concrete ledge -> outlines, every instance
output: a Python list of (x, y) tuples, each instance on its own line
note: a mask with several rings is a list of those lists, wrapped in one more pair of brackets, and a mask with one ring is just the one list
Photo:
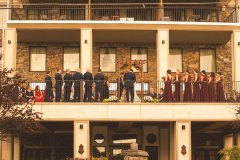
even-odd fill
[(43, 120), (50, 121), (64, 121), (62, 120), (70, 121), (75, 120), (110, 121), (149, 121), (175, 121), (179, 120), (184, 121), (231, 121), (235, 119), (234, 111), (234, 107), (236, 107), (236, 104), (220, 103), (200, 103), (196, 104), (192, 103), (177, 103), (179, 104), (171, 103), (38, 103), (34, 105), (35, 109), (43, 113)]

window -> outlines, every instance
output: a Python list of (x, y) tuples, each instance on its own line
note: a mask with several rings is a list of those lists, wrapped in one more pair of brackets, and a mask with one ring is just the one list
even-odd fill
[(215, 49), (200, 49), (200, 70), (205, 70), (207, 72), (215, 72), (216, 68), (215, 64), (216, 65), (215, 53)]
[(46, 48), (44, 47), (30, 47), (30, 71), (46, 71)]
[(169, 52), (168, 64), (169, 64), (168, 68), (172, 70), (171, 71), (175, 72), (178, 68), (181, 72), (182, 70), (182, 50), (180, 49), (170, 49)]
[(115, 64), (116, 58), (116, 48), (100, 48), (100, 68), (101, 68), (103, 72), (115, 72), (116, 70), (116, 62)]
[[(147, 61), (148, 50), (147, 48), (131, 48), (131, 60), (145, 60)], [(143, 65), (143, 72), (147, 72), (147, 66), (148, 62), (147, 62)], [(134, 72), (139, 72), (139, 70), (136, 70), (133, 66), (132, 68)]]
[(63, 66), (63, 70), (66, 71), (66, 69), (70, 69), (70, 71), (76, 71), (77, 67), (78, 69), (80, 65), (80, 58), (79, 47), (64, 47), (64, 51), (63, 62), (64, 63)]

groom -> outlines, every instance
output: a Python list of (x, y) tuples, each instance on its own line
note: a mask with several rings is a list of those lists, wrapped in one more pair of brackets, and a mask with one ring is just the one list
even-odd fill
[(135, 74), (134, 74), (132, 69), (130, 67), (129, 71), (124, 74), (124, 78), (123, 79), (125, 83), (126, 95), (127, 102), (129, 102), (129, 92), (131, 96), (131, 102), (133, 102), (134, 96), (134, 84), (136, 80), (136, 78)]

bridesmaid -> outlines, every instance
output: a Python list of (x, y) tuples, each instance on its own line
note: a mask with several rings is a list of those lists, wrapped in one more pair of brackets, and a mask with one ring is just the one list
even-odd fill
[(216, 96), (215, 81), (215, 76), (213, 72), (210, 73), (209, 82), (209, 101), (212, 102), (216, 102)]
[(201, 81), (201, 101), (204, 102), (208, 102), (209, 100), (208, 84), (208, 80), (207, 75), (205, 70), (202, 70)]
[(172, 88), (172, 81), (171, 70), (167, 70), (167, 74), (166, 77), (162, 77), (164, 81), (164, 86), (163, 101), (166, 102), (171, 102), (173, 101)]
[(185, 84), (184, 99), (183, 98), (184, 102), (191, 102), (192, 100), (192, 95), (191, 80), (191, 76), (189, 71), (188, 70), (185, 72), (185, 76), (184, 80)]
[(223, 83), (222, 85), (223, 81), (223, 78), (221, 73), (219, 72), (218, 71), (217, 76), (216, 83), (217, 81), (216, 90), (217, 98), (217, 102), (224, 102), (225, 100), (225, 96), (223, 88)]
[(175, 85), (175, 90), (174, 94), (175, 102), (180, 102), (180, 82), (181, 78), (180, 71), (179, 69), (176, 70)]
[(200, 93), (201, 95), (200, 88), (200, 80), (199, 71), (198, 70), (194, 70), (194, 78), (193, 93), (193, 101), (196, 102), (200, 102)]
[(44, 102), (44, 96), (39, 87), (40, 86), (36, 86), (35, 89), (34, 96), (35, 98), (35, 102)]

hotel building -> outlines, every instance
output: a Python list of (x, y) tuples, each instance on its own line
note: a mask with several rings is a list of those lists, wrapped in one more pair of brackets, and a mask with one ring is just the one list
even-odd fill
[[(226, 99), (237, 98), (235, 93), (240, 92), (240, 7), (240, 1), (236, 0), (182, 0), (82, 0), (0, 0), (1, 7), (0, 12), (1, 27), (0, 50), (2, 57), (1, 67), (8, 68), (15, 68), (17, 72), (27, 78), (30, 84), (39, 84), (43, 86), (46, 71), (51, 70), (53, 79), (57, 69), (60, 68), (64, 71), (68, 68), (73, 71), (80, 67), (83, 74), (89, 68), (94, 75), (100, 67), (104, 74), (108, 76), (109, 80), (116, 80), (118, 74), (117, 59), (139, 59), (146, 60), (143, 69), (144, 88), (137, 86), (147, 92), (153, 86), (158, 91), (160, 87), (155, 87), (154, 82), (161, 81), (168, 68), (174, 72), (178, 69), (183, 72), (189, 69), (191, 73), (195, 69), (211, 72), (221, 72), (224, 76), (224, 88)], [(111, 159), (123, 149), (128, 149), (131, 142), (137, 142), (140, 149), (145, 150), (150, 154), (149, 160), (216, 160), (220, 159), (218, 151), (225, 147), (240, 146), (240, 133), (233, 127), (232, 123), (235, 119), (234, 111), (235, 103), (225, 102), (204, 103), (188, 102), (152, 103), (143, 101), (135, 103), (116, 102), (112, 103), (96, 102), (90, 103), (44, 102), (35, 104), (34, 108), (43, 113), (42, 127), (43, 131), (30, 136), (26, 135), (14, 138), (14, 146), (7, 142), (1, 142), (0, 160), (61, 160), (67, 157), (82, 157), (86, 158), (103, 156)], [(116, 83), (110, 83), (110, 94), (116, 87)], [(78, 152), (80, 144), (84, 150), (82, 156)], [(140, 73), (136, 72), (137, 80), (139, 83), (141, 79)]]

